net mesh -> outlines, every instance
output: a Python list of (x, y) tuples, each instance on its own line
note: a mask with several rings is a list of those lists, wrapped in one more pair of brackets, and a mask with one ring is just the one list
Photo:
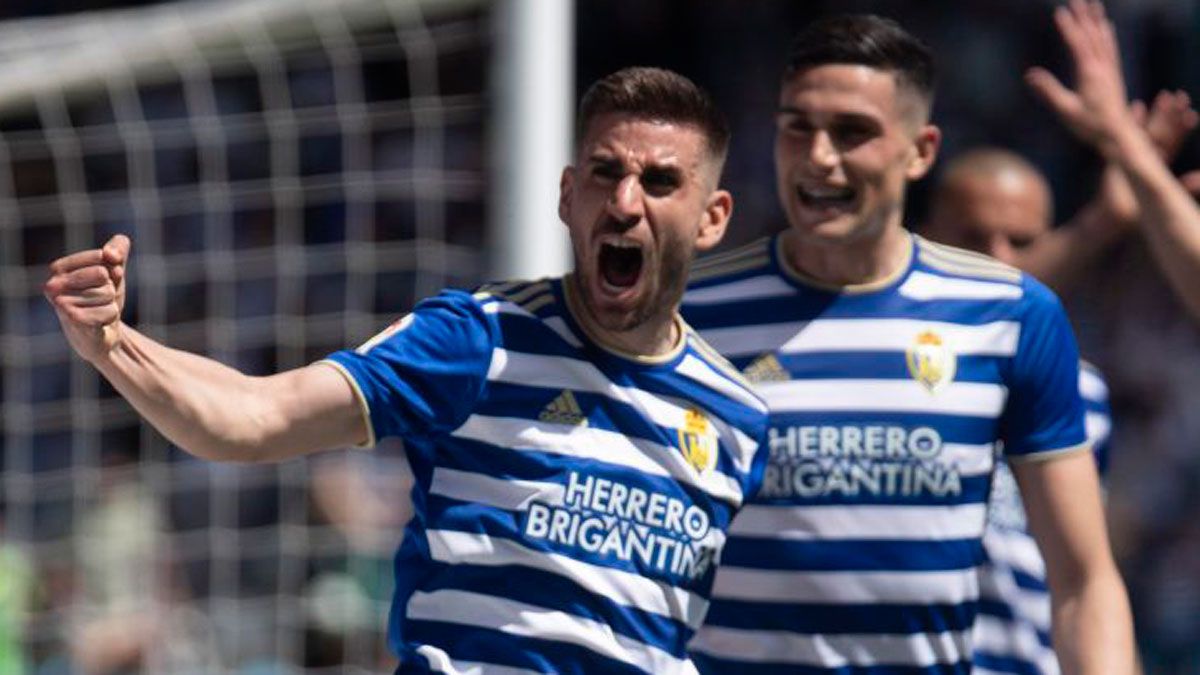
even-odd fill
[(0, 275), (3, 413), (0, 477), (0, 671), (17, 673), (37, 666), (125, 672), (377, 672), (389, 667), (382, 636), (391, 580), (390, 558), (401, 532), (409, 478), (397, 449), (334, 453), (275, 466), (210, 464), (189, 458), (145, 425), (88, 364), (72, 356), (41, 290), (48, 262), (68, 251), (96, 247), (118, 231), (134, 239), (126, 321), (171, 346), (207, 354), (254, 375), (298, 367), (369, 336), (422, 298), (444, 287), (475, 285), (484, 269), (486, 69), (491, 36), (488, 7), (469, 2), (243, 0), (158, 6), (152, 9), (0, 25), (0, 70), (14, 86), (0, 97)]

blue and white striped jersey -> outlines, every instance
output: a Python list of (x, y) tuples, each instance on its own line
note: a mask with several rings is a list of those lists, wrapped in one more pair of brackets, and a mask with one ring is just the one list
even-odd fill
[(783, 260), (778, 237), (699, 262), (683, 306), (684, 317), (754, 382), (770, 409), (769, 460), (762, 487), (735, 521), (715, 584), (713, 608), (692, 648), (701, 671), (754, 673), (968, 673), (972, 655), (971, 632), (978, 603), (978, 567), (996, 444), (1002, 440), (1010, 461), (1081, 448), (1085, 441), (1076, 344), (1063, 310), (1051, 292), (1030, 277), (986, 257), (913, 238), (908, 263), (895, 277), (868, 286), (832, 288), (805, 279)]
[[(1020, 675), (1056, 675), (1060, 669), (1051, 645), (1051, 605), (1046, 583), (1044, 562), (1028, 529), (1024, 509), (1015, 479), (1007, 463), (1000, 460), (997, 464), (988, 511), (988, 522), (983, 541), (986, 559), (980, 570), (980, 605), (975, 627), (975, 674), (1010, 673)], [(1099, 370), (1086, 362), (1080, 362), (1079, 390), (1086, 407), (1086, 429), (1101, 475), (1107, 470), (1112, 425), (1107, 386)]]
[(334, 353), (328, 361), (348, 376), (360, 398), (374, 438), (402, 436), (415, 477), (413, 518), (395, 560), (396, 589), (389, 625), (389, 642), (401, 659), (400, 672), (495, 673), (694, 673), (685, 647), (707, 611), (714, 573), (732, 516), (760, 480), (764, 461), (754, 462), (766, 425), (765, 406), (739, 374), (680, 321), (681, 343), (671, 353), (650, 359), (601, 348), (576, 322), (570, 286), (557, 279), (490, 286), (473, 295), (450, 290), (419, 304), (414, 312), (356, 350)]

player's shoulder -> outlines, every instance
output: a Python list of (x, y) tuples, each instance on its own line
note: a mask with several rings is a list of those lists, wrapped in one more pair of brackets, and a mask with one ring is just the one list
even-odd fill
[(951, 278), (958, 278), (976, 281), (997, 283), (1020, 287), (1027, 275), (1020, 270), (985, 254), (931, 241), (919, 235), (913, 235), (917, 258), (923, 268), (928, 272)]
[(931, 284), (953, 289), (964, 297), (982, 300), (1009, 300), (1017, 311), (1062, 311), (1061, 303), (1053, 291), (1028, 273), (985, 254), (931, 241), (919, 235), (914, 235), (916, 254), (921, 271), (928, 277), (933, 277)]
[(486, 283), (475, 289), (470, 295), (488, 313), (504, 312), (511, 313), (522, 313), (536, 316), (559, 305), (554, 285), (560, 280), (556, 278), (542, 278), (534, 280), (514, 280)]
[[(766, 406), (765, 402), (757, 392), (754, 384), (728, 360), (713, 347), (691, 326), (685, 322), (684, 326), (686, 338), (694, 354), (710, 369), (719, 375), (738, 391), (733, 397), (751, 408), (760, 409), (765, 412)], [(728, 392), (728, 387), (722, 387)]]
[(771, 268), (771, 248), (774, 237), (767, 236), (721, 253), (704, 256), (694, 262), (689, 278), (689, 288), (708, 287), (742, 279), (761, 273)]

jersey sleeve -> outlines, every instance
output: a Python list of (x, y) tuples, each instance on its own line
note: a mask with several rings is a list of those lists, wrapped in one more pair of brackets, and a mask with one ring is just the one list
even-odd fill
[(468, 418), (484, 390), (497, 336), (496, 329), (477, 301), (468, 294), (458, 291), (446, 291), (417, 305), (413, 311), (355, 350), (343, 350), (330, 355), (325, 361), (343, 372), (351, 382), (367, 417), (371, 434), (368, 445), (387, 436), (425, 436), (457, 428)]
[(1039, 283), (1030, 279), (1026, 281), (1027, 310), (1022, 319), (1020, 337), (1009, 375), (1007, 404), (1001, 419), (1001, 435), (1006, 455), (1014, 461), (1051, 456), (1057, 451), (1065, 451), (1083, 447), (1087, 440), (1084, 423), (1084, 406), (1079, 390), (1079, 361), (1078, 350), (1071, 327), (1060, 302), (1051, 292)]

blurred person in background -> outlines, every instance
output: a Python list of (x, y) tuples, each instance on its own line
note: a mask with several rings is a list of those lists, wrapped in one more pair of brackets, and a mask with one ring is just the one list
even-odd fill
[(10, 673), (14, 675), (22, 675), (27, 672), (24, 656), (24, 641), (25, 629), (34, 605), (37, 586), (37, 578), (28, 553), (22, 545), (5, 538), (5, 506), (0, 501), (0, 673)]
[[(1097, 197), (1073, 220), (1052, 233), (1053, 197), (1044, 175), (1028, 161), (1013, 152), (997, 148), (975, 148), (960, 155), (948, 164), (933, 195), (931, 215), (921, 233), (934, 241), (984, 253), (1036, 275), (1041, 273), (1065, 286), (1077, 278), (1137, 221), (1136, 203), (1116, 166), (1107, 167)], [(981, 570), (981, 606), (975, 629), (976, 669), (982, 672), (1008, 672), (1015, 667), (1023, 672), (1056, 673), (1060, 670), (1050, 645), (1050, 599), (1046, 592), (1044, 563), (1029, 532), (1017, 485), (1007, 464), (999, 455), (988, 510), (988, 526), (983, 540), (987, 559)], [(1164, 158), (1171, 159), (1197, 121), (1185, 94), (1164, 92), (1157, 97), (1144, 124)], [(1101, 476), (1107, 470), (1111, 424), (1107, 385), (1096, 367), (1081, 362), (1080, 393), (1087, 407), (1087, 431)], [(1135, 103), (1135, 115), (1145, 117), (1144, 108)]]
[[(698, 665), (710, 672), (766, 673), (804, 667), (813, 672), (960, 672), (971, 667), (978, 565), (995, 444), (1000, 441), (1015, 469), (1054, 592), (1054, 639), (1068, 673), (1134, 672), (1132, 629), (1125, 591), (1109, 552), (1095, 469), (1087, 444), (1074, 338), (1057, 298), (1033, 278), (985, 257), (908, 235), (902, 223), (905, 188), (932, 167), (941, 135), (929, 121), (933, 84), (931, 52), (896, 24), (873, 16), (846, 16), (815, 22), (795, 37), (779, 98), (775, 144), (776, 184), (790, 227), (781, 236), (699, 262), (683, 307), (687, 319), (754, 381), (771, 408), (770, 462), (763, 489), (733, 524), (709, 619), (694, 644)], [(1069, 15), (1090, 30), (1104, 30), (1107, 23), (1095, 4), (1074, 3)]]

